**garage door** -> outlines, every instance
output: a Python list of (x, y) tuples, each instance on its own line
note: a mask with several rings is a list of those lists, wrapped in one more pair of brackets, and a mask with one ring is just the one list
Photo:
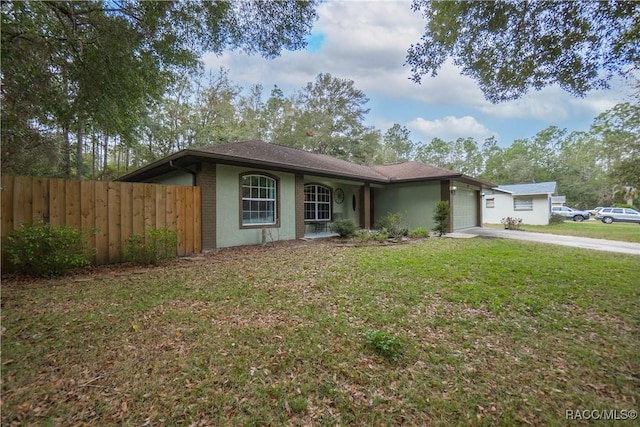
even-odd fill
[(458, 189), (455, 195), (451, 196), (453, 200), (452, 204), (453, 208), (453, 231), (476, 226), (478, 225), (477, 220), (478, 214), (477, 193), (475, 190), (465, 189)]

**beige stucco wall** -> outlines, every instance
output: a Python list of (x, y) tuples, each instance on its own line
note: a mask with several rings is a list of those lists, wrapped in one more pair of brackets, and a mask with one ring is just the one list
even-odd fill
[(374, 224), (377, 224), (378, 219), (390, 213), (401, 213), (406, 223), (405, 226), (410, 229), (421, 227), (432, 229), (435, 225), (433, 218), (434, 209), (440, 198), (440, 182), (429, 182), (431, 183), (389, 185), (382, 188), (374, 188), (374, 207), (375, 215)]
[[(268, 240), (292, 240), (296, 238), (295, 231), (295, 174), (279, 172), (260, 169), (240, 167), (218, 164), (216, 170), (216, 197), (217, 201), (216, 232), (216, 247), (220, 248), (225, 247), (262, 244), (262, 228), (266, 229)], [(279, 227), (241, 228), (240, 211), (240, 175), (246, 172), (264, 173), (270, 176), (275, 176), (279, 178), (279, 209), (278, 214), (280, 221)]]

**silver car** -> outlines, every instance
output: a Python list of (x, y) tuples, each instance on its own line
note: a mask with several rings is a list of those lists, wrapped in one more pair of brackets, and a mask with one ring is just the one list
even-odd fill
[(595, 218), (600, 220), (606, 224), (610, 224), (614, 222), (623, 222), (640, 223), (640, 213), (634, 209), (627, 208), (611, 207), (607, 207), (602, 209), (596, 213)]
[(590, 213), (586, 211), (583, 211), (570, 208), (566, 206), (553, 206), (552, 209), (552, 214), (560, 215), (578, 222), (590, 219)]

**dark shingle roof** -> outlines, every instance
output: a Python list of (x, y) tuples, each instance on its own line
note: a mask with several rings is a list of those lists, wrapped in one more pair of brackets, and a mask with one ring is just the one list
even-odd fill
[(240, 161), (250, 161), (288, 169), (293, 168), (311, 172), (316, 171), (323, 174), (332, 174), (355, 177), (379, 181), (385, 181), (386, 177), (371, 168), (322, 154), (313, 153), (298, 149), (260, 141), (244, 141), (234, 143), (197, 148), (191, 150), (209, 153), (236, 159)]
[(137, 181), (149, 179), (175, 169), (186, 168), (204, 160), (211, 160), (221, 163), (266, 168), (324, 176), (359, 180), (380, 183), (436, 179), (441, 178), (460, 178), (479, 185), (487, 185), (488, 183), (445, 169), (418, 162), (410, 162), (370, 167), (353, 163), (326, 155), (309, 152), (302, 150), (254, 140), (202, 147), (196, 147), (185, 149), (159, 160), (121, 177), (120, 181)]
[(371, 167), (391, 180), (411, 180), (428, 178), (457, 177), (462, 174), (451, 171), (447, 169), (434, 166), (415, 161), (410, 161), (408, 162), (385, 165), (375, 166)]

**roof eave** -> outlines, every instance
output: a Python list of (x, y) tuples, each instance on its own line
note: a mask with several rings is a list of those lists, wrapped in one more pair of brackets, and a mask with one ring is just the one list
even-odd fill
[(429, 177), (398, 178), (389, 178), (388, 183), (392, 184), (397, 183), (415, 183), (429, 181), (454, 180), (459, 180), (459, 181), (479, 186), (480, 187), (490, 188), (495, 187), (495, 184), (462, 174), (451, 174), (449, 175), (441, 175)]
[(209, 153), (197, 150), (189, 149), (185, 149), (122, 176), (117, 180), (122, 181), (126, 181), (141, 177), (146, 178), (155, 170), (166, 168), (171, 162), (190, 157), (193, 158), (193, 163), (204, 160), (218, 160), (225, 164), (256, 167), (271, 169), (276, 169), (282, 171), (296, 173), (310, 173), (318, 176), (347, 179), (351, 179), (359, 181), (375, 183), (389, 183), (386, 177), (375, 177), (349, 173), (328, 171), (323, 169), (318, 169), (311, 167), (294, 166), (284, 163), (266, 161), (216, 153)]
[(526, 196), (543, 195), (551, 195), (554, 193), (545, 192), (541, 192), (523, 193), (517, 193), (513, 192), (515, 193), (510, 193), (516, 196)]
[(146, 179), (148, 175), (153, 176), (157, 176), (157, 174), (150, 174), (153, 172), (164, 167), (169, 166), (170, 169), (174, 169), (169, 165), (174, 161), (187, 157), (187, 153), (188, 149), (185, 149), (153, 162), (127, 173), (117, 178), (116, 181), (130, 181), (134, 178), (144, 177), (141, 179)]

